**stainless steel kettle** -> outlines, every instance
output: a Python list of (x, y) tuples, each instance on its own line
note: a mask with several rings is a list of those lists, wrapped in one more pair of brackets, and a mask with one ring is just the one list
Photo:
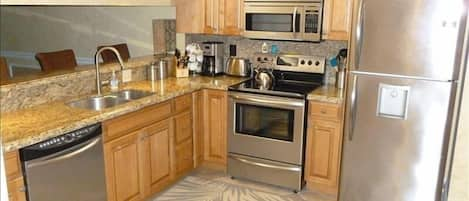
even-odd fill
[(225, 70), (225, 74), (235, 76), (247, 77), (251, 75), (251, 69), (249, 60), (247, 59), (235, 57), (229, 57), (227, 61)]
[(271, 70), (267, 69), (257, 68), (255, 70), (256, 73), (255, 78), (254, 78), (258, 85), (261, 90), (265, 90), (269, 89), (273, 86), (274, 78), (273, 74), (272, 74)]

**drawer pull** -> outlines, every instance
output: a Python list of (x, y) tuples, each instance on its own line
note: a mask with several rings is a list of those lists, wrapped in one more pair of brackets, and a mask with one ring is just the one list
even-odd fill
[(21, 192), (26, 192), (26, 188), (27, 187), (23, 186), (19, 188), (18, 191)]
[(322, 114), (326, 114), (327, 112), (327, 110), (323, 109), (321, 109), (320, 113)]

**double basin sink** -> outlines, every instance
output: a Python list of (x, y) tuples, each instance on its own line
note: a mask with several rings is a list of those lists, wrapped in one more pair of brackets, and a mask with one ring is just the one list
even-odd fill
[(135, 100), (149, 96), (155, 94), (147, 91), (137, 90), (124, 90), (106, 95), (91, 97), (86, 98), (66, 103), (68, 106), (72, 107), (92, 110), (99, 111), (108, 108), (116, 106), (122, 104)]

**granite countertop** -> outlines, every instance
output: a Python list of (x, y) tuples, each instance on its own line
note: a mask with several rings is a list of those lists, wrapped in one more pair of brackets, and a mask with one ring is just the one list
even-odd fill
[[(210, 89), (227, 90), (229, 86), (243, 81), (247, 78), (241, 78), (225, 76), (216, 77), (195, 76), (187, 78), (169, 78), (165, 80), (153, 82), (149, 81), (138, 81), (126, 83), (120, 88), (125, 89), (134, 89), (154, 92), (156, 94), (100, 111), (95, 111), (68, 107), (65, 103), (74, 100), (60, 101), (55, 101), (25, 109), (9, 112), (1, 113), (0, 124), (0, 132), (2, 136), (3, 149), (6, 152), (18, 149), (80, 128), (85, 126), (110, 119), (128, 113), (139, 110), (139, 109), (171, 99), (178, 96), (202, 89)], [(330, 86), (324, 86), (314, 91), (308, 95), (308, 100), (312, 100), (323, 101), (333, 103), (340, 103), (342, 91)]]
[(345, 94), (344, 93), (344, 89), (339, 89), (337, 88), (333, 85), (325, 85), (321, 87), (320, 87), (308, 94), (307, 99), (313, 101), (318, 101), (331, 103), (338, 104), (342, 103)]

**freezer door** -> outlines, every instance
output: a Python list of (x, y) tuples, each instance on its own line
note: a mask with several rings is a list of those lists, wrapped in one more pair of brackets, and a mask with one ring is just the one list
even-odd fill
[(347, 106), (347, 117), (345, 130), (342, 165), (341, 170), (340, 201), (436, 201), (440, 194), (443, 166), (445, 159), (448, 134), (448, 124), (452, 99), (452, 92), (456, 84), (452, 82), (440, 82), (410, 79), (401, 79), (390, 77), (380, 77), (351, 74), (350, 93)]
[(423, 1), (401, 0), (355, 0), (350, 53), (349, 57), (352, 70), (379, 73), (423, 77), (442, 80), (457, 80), (458, 65), (462, 51), (465, 22), (464, 0), (429, 0)]

